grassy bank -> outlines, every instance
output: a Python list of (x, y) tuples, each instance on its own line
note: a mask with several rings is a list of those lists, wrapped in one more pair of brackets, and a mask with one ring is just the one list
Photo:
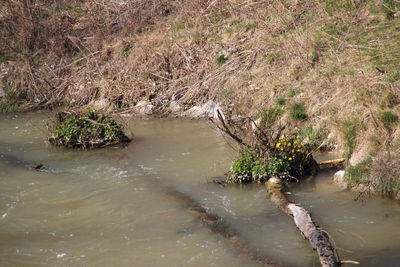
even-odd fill
[(13, 111), (13, 106), (21, 100), (42, 107), (95, 105), (114, 110), (127, 110), (141, 100), (151, 101), (158, 111), (167, 111), (169, 101), (175, 100), (186, 109), (213, 100), (219, 102), (227, 114), (232, 116), (249, 115), (264, 122), (284, 123), (289, 122), (306, 141), (315, 145), (338, 144), (353, 166), (371, 157), (370, 168), (378, 170), (364, 175), (368, 181), (372, 181), (371, 173), (379, 173), (378, 163), (400, 147), (399, 129), (400, 99), (400, 4), (398, 0), (366, 1), (321, 0), (309, 1), (188, 0), (82, 1), (45, 1), (4, 0), (0, 8), (0, 54), (2, 86), (5, 93), (16, 97), (19, 101), (1, 98), (2, 111)]

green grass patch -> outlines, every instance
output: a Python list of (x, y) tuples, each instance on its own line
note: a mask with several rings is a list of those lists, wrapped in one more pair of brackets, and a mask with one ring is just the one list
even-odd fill
[(340, 126), (340, 129), (342, 133), (345, 144), (347, 148), (347, 152), (345, 156), (346, 159), (349, 159), (354, 150), (356, 146), (358, 124), (356, 120), (347, 120), (343, 122), (342, 122)]
[(291, 119), (297, 121), (303, 121), (308, 119), (308, 116), (303, 103), (295, 103), (291, 105), (289, 109), (289, 114)]
[(397, 71), (393, 72), (387, 75), (386, 80), (388, 82), (393, 83), (400, 80), (400, 71)]
[(270, 64), (272, 64), (276, 62), (281, 58), (281, 54), (277, 52), (275, 53), (271, 53), (267, 55), (267, 62)]
[(395, 124), (399, 121), (399, 119), (398, 115), (395, 114), (390, 111), (382, 111), (379, 115), (380, 120), (387, 126)]
[(369, 158), (359, 163), (354, 166), (350, 166), (346, 168), (345, 176), (346, 180), (349, 184), (349, 185), (354, 186), (367, 182), (370, 174), (372, 160), (373, 159)]
[(10, 61), (14, 58), (9, 54), (2, 52), (0, 52), (0, 64), (3, 63)]
[(21, 107), (17, 104), (11, 104), (5, 101), (0, 101), (0, 113), (15, 113), (21, 111)]
[(285, 97), (279, 97), (278, 99), (277, 97), (276, 104), (277, 106), (281, 106), (285, 105), (287, 100), (286, 99)]
[(287, 95), (289, 96), (287, 97), (292, 97), (296, 96), (299, 92), (297, 89), (293, 88), (294, 89), (290, 89)]
[(305, 125), (300, 129), (299, 134), (300, 137), (304, 142), (306, 144), (312, 148), (316, 148), (320, 146), (325, 140), (327, 138), (327, 134), (324, 132), (320, 130), (316, 130), (313, 126), (314, 125), (308, 124), (310, 125)]
[(224, 55), (219, 55), (216, 59), (216, 64), (220, 66), (221, 66), (226, 63), (226, 61), (229, 59)]
[(260, 127), (264, 128), (265, 127), (274, 123), (283, 115), (284, 111), (281, 107), (277, 106), (273, 106), (275, 107), (267, 108), (261, 111), (261, 118)]

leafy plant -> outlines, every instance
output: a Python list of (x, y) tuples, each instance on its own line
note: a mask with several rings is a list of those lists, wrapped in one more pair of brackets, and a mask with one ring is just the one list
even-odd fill
[(100, 113), (90, 108), (83, 112), (73, 113), (63, 112), (57, 113), (57, 122), (54, 126), (51, 135), (48, 139), (50, 143), (71, 148), (85, 148), (83, 149), (101, 147), (122, 143), (129, 142), (130, 140), (124, 133), (122, 129), (122, 125), (116, 121), (110, 116)]
[(272, 176), (276, 176), (285, 180), (301, 177), (306, 170), (307, 166), (312, 159), (309, 152), (301, 142), (296, 137), (292, 136), (293, 137), (282, 137), (276, 140), (271, 145), (267, 152), (265, 148), (257, 147), (247, 148), (241, 151), (232, 165), (230, 169), (230, 174), (228, 177), (228, 182), (235, 183), (245, 183), (254, 182), (259, 183), (264, 182)]

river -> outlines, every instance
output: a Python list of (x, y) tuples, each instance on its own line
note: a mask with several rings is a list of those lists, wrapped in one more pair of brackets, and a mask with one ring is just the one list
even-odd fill
[[(212, 177), (221, 176), (227, 171), (236, 153), (221, 134), (206, 122), (175, 119), (124, 119), (134, 134), (134, 140), (128, 146), (86, 151), (79, 151), (53, 147), (45, 144), (46, 129), (45, 122), (49, 120), (50, 112), (36, 112), (16, 115), (0, 115), (0, 266), (261, 266), (245, 255), (238, 252), (226, 241), (199, 223), (195, 214), (188, 212), (184, 204), (166, 191), (168, 187), (190, 196), (207, 210), (222, 217), (254, 251), (286, 266), (318, 266), (318, 260), (307, 241), (302, 238), (291, 220), (267, 200), (265, 187), (256, 185), (223, 187), (210, 182)], [(356, 193), (341, 190), (331, 182), (332, 172), (323, 172), (311, 181), (291, 186), (289, 198), (295, 202), (299, 202), (311, 212), (315, 221), (331, 234), (341, 258), (362, 262), (360, 266), (400, 266), (400, 206), (396, 202), (375, 197), (363, 202), (355, 202)], [(29, 163), (40, 163), (52, 168), (51, 172), (36, 171), (23, 166)]]

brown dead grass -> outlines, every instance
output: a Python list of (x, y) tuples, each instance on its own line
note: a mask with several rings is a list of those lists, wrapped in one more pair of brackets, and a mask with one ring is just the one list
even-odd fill
[[(48, 106), (60, 105), (81, 106), (104, 100), (111, 109), (128, 109), (141, 100), (151, 100), (162, 113), (170, 100), (176, 100), (186, 109), (209, 100), (216, 100), (232, 115), (258, 115), (262, 109), (274, 107), (278, 98), (285, 98), (287, 103), (281, 107), (285, 112), (281, 118), (282, 123), (288, 120), (287, 107), (296, 102), (304, 103), (309, 118), (306, 122), (333, 134), (332, 138), (346, 151), (347, 141), (341, 127), (344, 121), (352, 120), (360, 123), (356, 130), (356, 141), (353, 158), (355, 162), (389, 147), (394, 133), (399, 127), (397, 123), (386, 127), (379, 120), (379, 115), (384, 109), (400, 115), (399, 80), (393, 79), (400, 66), (400, 51), (398, 44), (399, 6), (396, 1), (386, 1), (392, 4), (389, 11), (380, 1), (339, 1), (199, 0), (123, 0), (53, 1), (39, 0), (31, 3), (21, 0), (3, 0), (0, 9), (0, 49), (0, 56), (7, 55), (2, 71), (7, 71), (4, 81), (6, 90), (16, 92), (20, 97), (32, 103)], [(219, 56), (224, 56), (227, 62), (216, 63)], [(303, 128), (303, 122), (296, 122), (293, 127)], [(297, 93), (289, 96), (294, 89)]]

